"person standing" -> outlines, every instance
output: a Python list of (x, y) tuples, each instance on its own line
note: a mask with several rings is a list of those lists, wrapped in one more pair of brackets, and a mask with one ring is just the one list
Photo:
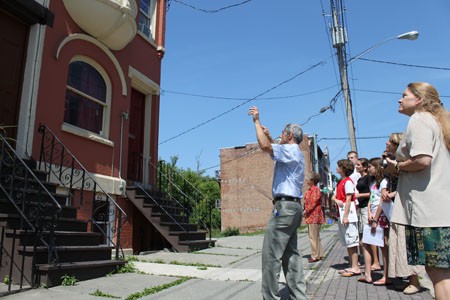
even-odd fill
[(450, 208), (450, 175), (448, 171), (450, 164), (450, 113), (445, 109), (437, 91), (431, 84), (420, 82), (408, 84), (399, 101), (399, 112), (410, 117), (404, 136), (396, 152), (396, 160), (385, 158), (390, 166), (396, 168), (399, 173), (398, 183), (392, 216), (392, 222), (406, 225), (406, 236), (408, 265), (424, 265), (427, 272), (433, 284), (437, 300), (447, 299), (450, 294), (450, 220), (449, 216)]
[(304, 215), (305, 223), (308, 224), (308, 234), (310, 243), (311, 253), (311, 257), (307, 260), (311, 263), (316, 262), (324, 258), (324, 251), (320, 241), (320, 228), (324, 221), (324, 217), (322, 207), (322, 197), (321, 192), (317, 185), (320, 180), (320, 176), (318, 173), (312, 172), (309, 176), (306, 182), (309, 188), (305, 193), (304, 200)]
[(268, 129), (261, 125), (258, 108), (254, 106), (249, 109), (248, 114), (252, 116), (256, 132), (257, 139), (262, 151), (268, 153), (275, 162), (272, 191), (273, 195), (273, 210), (265, 230), (262, 252), (262, 294), (264, 300), (280, 300), (279, 288), (278, 284), (281, 266), (283, 268), (290, 299), (300, 300), (307, 299), (306, 292), (306, 283), (303, 271), (302, 258), (298, 245), (297, 228), (301, 225), (302, 215), (302, 208), (300, 203), (302, 196), (302, 190), (304, 175), (304, 157), (299, 147), (303, 137), (302, 128), (297, 124), (287, 124), (282, 132), (280, 144), (273, 144)]
[[(388, 276), (391, 278), (401, 278), (408, 277), (409, 281), (406, 285), (402, 284), (396, 284), (395, 287), (398, 290), (403, 290), (403, 293), (409, 295), (417, 293), (421, 290), (419, 281), (418, 270), (419, 266), (409, 266), (407, 262), (405, 227), (399, 224), (391, 223), (390, 225), (389, 238), (389, 259)], [(387, 189), (382, 192), (382, 201), (387, 202), (392, 202), (395, 198), (398, 180), (398, 174), (395, 169), (392, 173), (386, 172), (388, 181)], [(403, 133), (392, 133), (386, 143), (386, 157), (393, 157), (403, 137)]]
[[(342, 159), (337, 162), (337, 167), (336, 172), (340, 175), (341, 179), (336, 188), (336, 191), (333, 199), (338, 207), (341, 208), (340, 215), (341, 220), (338, 224), (339, 234), (339, 238), (341, 242), (347, 249), (349, 259), (350, 263), (350, 267), (339, 271), (340, 274), (345, 277), (349, 277), (362, 274), (358, 264), (358, 256), (359, 234), (355, 203), (355, 187), (350, 176), (354, 170), (354, 166), (352, 162), (346, 159)], [(355, 210), (354, 213), (356, 220), (349, 218), (352, 211), (353, 206)]]
[(358, 181), (361, 176), (356, 167), (356, 165), (358, 161), (358, 154), (357, 152), (352, 150), (347, 153), (347, 159), (352, 162), (354, 166), (354, 170), (350, 177), (355, 186), (357, 186), (356, 185)]

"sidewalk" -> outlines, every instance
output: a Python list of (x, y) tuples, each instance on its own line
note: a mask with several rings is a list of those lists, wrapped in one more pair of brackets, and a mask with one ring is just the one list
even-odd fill
[[(156, 252), (138, 256), (134, 265), (140, 272), (136, 273), (118, 274), (112, 276), (80, 282), (75, 286), (60, 286), (48, 289), (41, 288), (3, 297), (4, 300), (29, 299), (42, 300), (53, 299), (76, 300), (91, 299), (114, 299), (110, 296), (122, 299), (167, 300), (181, 299), (186, 300), (194, 299), (199, 300), (227, 300), (232, 299), (261, 300), (261, 252), (263, 235), (238, 236), (219, 238), (215, 247), (192, 253)], [(337, 226), (333, 226), (321, 232), (322, 245), (325, 247), (326, 257), (323, 261), (311, 264), (306, 261), (309, 256), (309, 241), (306, 233), (299, 233), (299, 243), (303, 256), (303, 263), (307, 286), (307, 291), (310, 299), (370, 299), (433, 299), (428, 290), (412, 296), (407, 296), (388, 287), (377, 287), (370, 284), (358, 283), (357, 277), (343, 278), (336, 271), (346, 266), (346, 249), (337, 241)], [(288, 300), (283, 274), (280, 280), (280, 289), (283, 300)], [(425, 279), (420, 283), (427, 283)]]

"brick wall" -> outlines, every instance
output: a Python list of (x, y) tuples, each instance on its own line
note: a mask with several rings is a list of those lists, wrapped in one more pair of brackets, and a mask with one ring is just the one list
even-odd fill
[[(261, 151), (257, 143), (248, 144), (243, 147), (226, 148), (220, 149), (221, 169), (221, 227), (222, 231), (226, 229), (235, 227), (239, 228), (241, 233), (254, 231), (264, 229), (272, 210), (272, 186), (274, 162), (267, 153)], [(311, 170), (310, 154), (307, 136), (304, 136), (304, 141), (299, 145), (305, 157), (305, 170)]]

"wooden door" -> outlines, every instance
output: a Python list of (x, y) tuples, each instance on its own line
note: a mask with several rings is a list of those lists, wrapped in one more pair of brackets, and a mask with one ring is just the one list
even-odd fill
[(131, 93), (129, 121), (129, 134), (127, 179), (132, 181), (143, 182), (143, 167), (144, 159), (143, 161), (144, 132), (145, 110), (145, 95), (133, 89), (132, 88)]
[(0, 11), (0, 38), (0, 127), (5, 128), (0, 132), (11, 139), (11, 141), (16, 139), (20, 107), (20, 102), (24, 68), (29, 26), (23, 23), (1, 10)]

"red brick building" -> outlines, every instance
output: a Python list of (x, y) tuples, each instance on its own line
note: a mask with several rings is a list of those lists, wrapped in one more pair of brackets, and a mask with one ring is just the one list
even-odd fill
[[(220, 173), (221, 187), (221, 225), (222, 231), (228, 228), (239, 228), (241, 233), (254, 231), (264, 229), (272, 209), (272, 186), (274, 163), (268, 154), (261, 151), (257, 142), (240, 147), (226, 148), (220, 149), (221, 169)], [(329, 167), (328, 154), (318, 149), (318, 159), (315, 158), (314, 143), (314, 139), (304, 135), (304, 139), (300, 145), (302, 151), (305, 158), (305, 170), (306, 174), (312, 171), (316, 162), (320, 173), (324, 179), (323, 182), (327, 184), (326, 178), (329, 171)]]
[[(122, 229), (121, 246), (137, 251), (149, 249), (143, 243), (152, 237), (154, 230), (136, 208), (124, 197), (127, 183), (138, 182), (149, 185), (155, 180), (154, 172), (149, 169), (147, 161), (157, 164), (158, 146), (161, 64), (164, 53), (166, 0), (15, 0), (0, 2), (0, 64), (2, 68), (0, 72), (0, 124), (10, 139), (15, 141), (16, 150), (23, 158), (39, 160), (41, 137), (37, 130), (42, 123), (58, 137), (95, 178), (97, 182), (128, 215), (128, 220)], [(95, 201), (89, 200), (78, 203), (78, 219), (89, 219), (96, 201), (103, 201), (104, 196), (99, 194)], [(117, 210), (116, 206), (105, 207), (105, 212)], [(113, 222), (107, 230), (112, 235), (115, 229)]]

